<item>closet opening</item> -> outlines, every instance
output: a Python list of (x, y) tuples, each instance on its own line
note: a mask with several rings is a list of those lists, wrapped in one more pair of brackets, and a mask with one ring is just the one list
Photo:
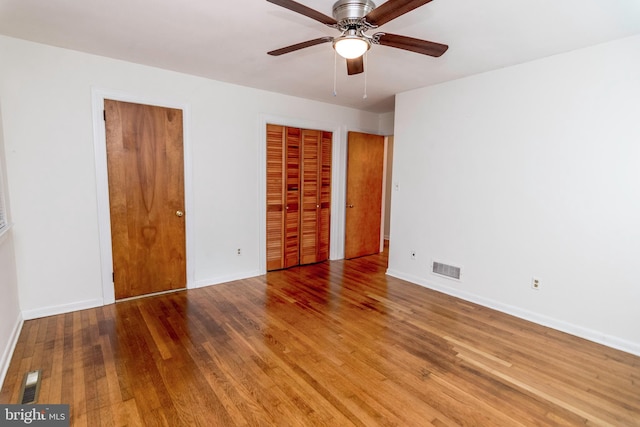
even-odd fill
[(267, 124), (266, 137), (266, 269), (270, 271), (329, 260), (331, 194), (332, 132), (291, 127), (272, 124)]

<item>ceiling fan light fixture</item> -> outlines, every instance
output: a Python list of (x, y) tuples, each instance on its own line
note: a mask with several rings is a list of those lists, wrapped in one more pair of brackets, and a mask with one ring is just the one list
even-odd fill
[(370, 36), (364, 33), (370, 30), (377, 29), (382, 25), (432, 1), (430, 0), (386, 0), (378, 9), (372, 0), (337, 0), (332, 7), (333, 18), (299, 3), (295, 0), (266, 0), (269, 2), (310, 18), (337, 30), (342, 33), (337, 37), (327, 36), (321, 37), (268, 52), (269, 55), (277, 56), (331, 41), (335, 54), (346, 59), (348, 76), (363, 73), (365, 68), (365, 61), (364, 54), (370, 49), (372, 44), (381, 45), (413, 52), (434, 57), (439, 57), (449, 49), (447, 45), (395, 34), (383, 32), (378, 32)]
[(333, 46), (337, 53), (344, 58), (349, 59), (354, 59), (359, 57), (369, 50), (371, 44), (366, 38), (355, 35), (344, 35), (334, 39)]

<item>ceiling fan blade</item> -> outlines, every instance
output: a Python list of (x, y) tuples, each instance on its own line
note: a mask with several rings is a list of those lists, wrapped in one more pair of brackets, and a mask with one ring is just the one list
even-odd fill
[(363, 72), (364, 72), (364, 65), (363, 56), (360, 56), (360, 57), (352, 59), (348, 59), (346, 60), (347, 64), (347, 69), (348, 75), (352, 75), (359, 74)]
[(389, 0), (376, 8), (365, 16), (366, 21), (373, 25), (380, 26), (427, 3), (432, 0)]
[(333, 41), (333, 37), (327, 36), (319, 38), (299, 43), (289, 46), (268, 52), (269, 55), (276, 56), (282, 55), (288, 53), (305, 48), (313, 46), (324, 43)]
[(315, 10), (296, 2), (292, 0), (266, 0), (269, 2), (288, 9), (306, 16), (327, 25), (333, 25), (338, 24), (336, 20)]
[(448, 45), (423, 40), (395, 34), (384, 33), (379, 36), (379, 44), (387, 46), (406, 50), (421, 54), (438, 57), (448, 50)]

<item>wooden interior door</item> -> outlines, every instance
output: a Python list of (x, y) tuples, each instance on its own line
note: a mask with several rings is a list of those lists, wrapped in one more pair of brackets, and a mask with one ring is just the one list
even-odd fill
[(267, 145), (266, 232), (267, 271), (323, 261), (329, 258), (331, 185), (331, 156), (332, 132), (303, 129), (267, 124)]
[(301, 133), (300, 129), (287, 127), (285, 134), (285, 147), (286, 151), (285, 156), (286, 160), (285, 177), (285, 225), (284, 234), (285, 238), (284, 257), (284, 263), (283, 268), (288, 268), (299, 264), (300, 256), (299, 250), (300, 232), (300, 186), (301, 174), (300, 169), (301, 137)]
[(300, 191), (300, 129), (268, 124), (267, 129), (267, 166), (266, 213), (267, 271), (291, 267), (299, 264), (299, 235), (300, 211), (299, 207)]
[(113, 259), (115, 296), (119, 299), (182, 288), (186, 286), (186, 253), (184, 216), (183, 123), (181, 110), (109, 100), (105, 100), (105, 118)]
[(318, 151), (320, 144), (320, 138), (319, 131), (307, 130), (302, 130), (302, 180), (301, 203), (302, 207), (301, 222), (300, 261), (302, 265), (316, 262), (316, 258), (318, 215), (319, 170), (318, 163), (319, 160)]
[(384, 136), (353, 132), (349, 132), (348, 137), (346, 213), (345, 236), (345, 258), (349, 259), (380, 252), (381, 232), (382, 198), (384, 150)]
[(331, 142), (332, 136), (331, 132), (325, 132), (318, 130), (310, 130), (304, 129), (302, 133), (302, 184), (301, 196), (302, 204), (300, 255), (300, 264), (307, 264), (319, 262), (328, 259), (329, 251), (329, 241), (331, 181)]
[(323, 131), (319, 153), (320, 153), (320, 185), (318, 202), (319, 206), (318, 221), (319, 222), (318, 229), (317, 262), (321, 261), (328, 260), (330, 253), (331, 195), (332, 161), (332, 132)]

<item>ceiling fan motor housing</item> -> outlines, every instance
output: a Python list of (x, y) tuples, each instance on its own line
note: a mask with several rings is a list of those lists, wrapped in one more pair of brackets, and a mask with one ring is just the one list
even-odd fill
[(376, 7), (373, 1), (369, 0), (338, 0), (333, 6), (333, 16), (339, 24), (344, 21), (358, 20), (364, 17)]

